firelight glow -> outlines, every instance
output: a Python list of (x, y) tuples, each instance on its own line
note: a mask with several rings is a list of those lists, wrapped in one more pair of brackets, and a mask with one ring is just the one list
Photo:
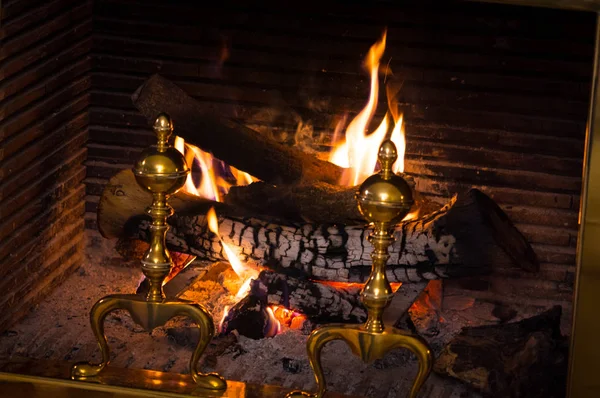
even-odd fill
[(259, 272), (254, 269), (244, 265), (235, 252), (232, 246), (225, 242), (224, 242), (219, 233), (218, 222), (218, 218), (213, 207), (211, 207), (207, 213), (207, 219), (209, 230), (215, 234), (219, 239), (225, 253), (225, 255), (235, 273), (241, 278), (246, 278), (246, 279), (236, 294), (236, 297), (241, 298), (245, 297), (250, 290), (250, 281), (258, 276)]
[[(193, 159), (197, 160), (200, 166), (200, 184), (197, 188), (190, 173), (182, 190), (190, 194), (202, 197), (219, 202), (223, 202), (223, 195), (227, 193), (232, 185), (215, 172), (214, 164), (219, 161), (210, 153), (203, 151), (199, 148), (193, 145), (186, 143), (182, 137), (176, 136), (174, 142), (174, 147), (186, 157), (191, 153), (191, 159), (186, 159), (189, 161)], [(231, 175), (235, 180), (235, 185), (246, 185), (259, 180), (247, 173), (239, 170), (231, 166), (225, 165), (224, 168), (228, 169)]]
[(349, 124), (345, 133), (345, 140), (340, 144), (336, 145), (329, 157), (329, 161), (348, 170), (342, 177), (340, 184), (347, 186), (357, 186), (375, 171), (379, 147), (386, 137), (390, 123), (390, 112), (393, 118), (394, 127), (390, 138), (397, 147), (399, 157), (393, 168), (393, 172), (404, 172), (404, 164), (405, 142), (402, 114), (398, 115), (397, 110), (390, 108), (379, 125), (371, 134), (367, 134), (369, 126), (377, 108), (379, 93), (379, 75), (380, 61), (385, 51), (387, 32), (384, 32), (381, 39), (371, 47), (364, 63), (370, 73), (371, 79), (370, 94), (367, 104)]

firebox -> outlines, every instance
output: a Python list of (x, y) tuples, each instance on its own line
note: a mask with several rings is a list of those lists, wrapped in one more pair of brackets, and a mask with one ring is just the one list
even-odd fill
[[(217, 335), (200, 365), (233, 380), (311, 390), (315, 384), (303, 349), (307, 336), (316, 326), (332, 322), (362, 323), (367, 315), (357, 295), (370, 273), (369, 225), (356, 209), (355, 188), (377, 170), (377, 150), (386, 137), (398, 147), (401, 158), (393, 172), (402, 174), (415, 193), (416, 205), (397, 227), (386, 274), (397, 296), (385, 320), (425, 337), (437, 358), (433, 375), (423, 388), (422, 396), (564, 394), (573, 304), (587, 119), (594, 67), (596, 15), (592, 12), (473, 2), (334, 2), (293, 4), (225, 2), (205, 7), (189, 1), (10, 1), (2, 4), (0, 118), (1, 283), (0, 356), (71, 361), (99, 358), (86, 316), (94, 301), (111, 292), (146, 292), (147, 283), (136, 266), (149, 238), (148, 198), (135, 183), (130, 169), (142, 150), (155, 142), (150, 125), (161, 111), (173, 117), (175, 145), (192, 169), (182, 191), (171, 198), (175, 209), (167, 239), (176, 266), (164, 286), (167, 293), (202, 302), (213, 312)], [(187, 321), (175, 319), (148, 337), (123, 313), (106, 318), (114, 366), (184, 372), (197, 334)], [(368, 366), (352, 358), (345, 346), (332, 344), (323, 365), (331, 369), (331, 389), (341, 394), (390, 397), (407, 392), (416, 369), (414, 357), (398, 351)], [(485, 354), (506, 360), (502, 365), (481, 359)]]

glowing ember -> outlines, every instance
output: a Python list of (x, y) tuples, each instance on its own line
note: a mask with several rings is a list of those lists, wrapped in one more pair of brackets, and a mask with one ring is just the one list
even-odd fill
[(281, 324), (277, 318), (276, 318), (272, 308), (267, 306), (266, 310), (269, 317), (269, 321), (267, 325), (267, 330), (265, 330), (264, 335), (267, 337), (272, 337), (276, 335), (281, 332)]
[[(194, 183), (192, 173), (189, 174), (183, 189), (187, 193), (220, 202), (222, 202), (224, 194), (228, 192), (231, 186), (236, 185), (246, 185), (259, 180), (247, 173), (230, 166), (215, 158), (210, 154), (193, 145), (186, 143), (182, 137), (175, 136), (174, 147), (184, 155), (189, 164), (194, 160), (198, 163), (200, 170), (200, 182), (198, 186)], [(220, 175), (216, 172), (215, 164), (221, 164), (225, 175)], [(229, 182), (227, 178), (234, 180)]]
[[(344, 282), (331, 281), (321, 280), (314, 280), (316, 282), (333, 287), (337, 289), (361, 289), (364, 287), (364, 283)], [(393, 282), (390, 283), (392, 290), (394, 293), (402, 286), (402, 282)]]
[(271, 308), (273, 312), (273, 316), (282, 324), (293, 329), (297, 329), (301, 328), (304, 322), (307, 319), (305, 315), (292, 310), (290, 310), (282, 306), (273, 305)]
[[(379, 71), (380, 61), (385, 49), (386, 41), (386, 31), (382, 38), (371, 47), (365, 60), (365, 64), (371, 74), (371, 85), (369, 98), (367, 104), (346, 128), (345, 139), (341, 144), (336, 145), (329, 158), (330, 162), (349, 169), (340, 182), (341, 185), (350, 186), (358, 185), (375, 171), (379, 146), (386, 137), (389, 127), (389, 113), (385, 115), (382, 121), (372, 134), (367, 134), (370, 123), (377, 108), (379, 92)], [(402, 115), (398, 115), (397, 109), (391, 106), (390, 111), (393, 117), (394, 127), (390, 138), (395, 144), (398, 150), (399, 158), (394, 167), (394, 172), (404, 172), (404, 164), (405, 142)]]

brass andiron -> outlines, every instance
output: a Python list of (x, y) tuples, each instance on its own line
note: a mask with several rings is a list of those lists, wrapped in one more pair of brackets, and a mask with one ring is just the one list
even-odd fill
[(167, 218), (174, 213), (172, 207), (167, 203), (169, 196), (180, 190), (185, 183), (189, 169), (182, 154), (170, 145), (168, 141), (173, 131), (173, 127), (170, 117), (165, 114), (160, 114), (155, 121), (154, 130), (158, 140), (157, 144), (145, 149), (142, 153), (133, 170), (138, 184), (152, 194), (153, 200), (145, 212), (152, 217), (150, 246), (142, 260), (142, 271), (151, 284), (146, 297), (137, 294), (121, 295), (109, 295), (99, 300), (90, 311), (90, 318), (92, 329), (101, 350), (102, 360), (100, 364), (79, 363), (73, 366), (71, 373), (72, 378), (78, 380), (91, 380), (109, 364), (109, 348), (104, 331), (104, 320), (109, 313), (118, 309), (127, 310), (135, 322), (149, 332), (165, 323), (174, 316), (187, 316), (196, 322), (200, 331), (200, 337), (190, 362), (191, 376), (198, 386), (212, 390), (225, 390), (227, 386), (226, 381), (216, 373), (206, 374), (200, 373), (197, 368), (198, 361), (214, 335), (215, 329), (211, 314), (201, 305), (190, 301), (166, 299), (163, 289), (163, 282), (173, 265), (170, 255), (166, 247), (165, 239), (168, 228)]
[(320, 359), (321, 352), (325, 344), (334, 340), (343, 340), (349, 345), (353, 353), (368, 363), (383, 357), (388, 351), (398, 348), (410, 349), (416, 356), (419, 362), (419, 369), (410, 392), (410, 397), (414, 398), (429, 375), (433, 364), (430, 347), (421, 337), (392, 327), (385, 327), (383, 323), (383, 313), (394, 295), (385, 273), (385, 266), (389, 258), (388, 247), (395, 241), (392, 232), (394, 225), (408, 214), (413, 203), (411, 188), (403, 178), (393, 173), (392, 166), (398, 157), (395, 145), (389, 140), (381, 144), (378, 156), (381, 167), (381, 171), (365, 180), (356, 193), (359, 211), (368, 221), (374, 224), (374, 232), (369, 236), (369, 240), (373, 245), (371, 274), (361, 293), (361, 299), (368, 312), (368, 317), (365, 325), (329, 325), (317, 329), (312, 333), (307, 342), (308, 357), (315, 376), (318, 389), (317, 394), (311, 394), (300, 391), (295, 391), (287, 395), (287, 398), (309, 397), (322, 398), (326, 391), (326, 383)]

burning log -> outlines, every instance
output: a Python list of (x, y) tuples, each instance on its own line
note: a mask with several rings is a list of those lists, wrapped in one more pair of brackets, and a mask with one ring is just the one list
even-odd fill
[(366, 321), (367, 313), (359, 298), (359, 292), (363, 285), (352, 285), (336, 287), (330, 285), (309, 280), (291, 277), (270, 271), (262, 271), (256, 280), (251, 281), (251, 295), (259, 297), (269, 305), (281, 305), (288, 309), (298, 311), (316, 323), (327, 322), (361, 323)]
[(320, 160), (298, 149), (283, 145), (262, 134), (234, 121), (217, 115), (188, 95), (180, 88), (168, 80), (158, 75), (154, 75), (143, 84), (132, 96), (133, 103), (148, 119), (151, 124), (160, 112), (167, 112), (175, 122), (175, 134), (205, 150), (210, 151), (219, 159), (264, 181), (274, 184), (291, 184), (310, 183), (318, 181), (335, 184), (340, 180), (344, 169), (328, 162)]
[[(244, 186), (233, 186), (225, 197), (224, 202), (242, 210), (247, 214), (261, 214), (290, 221), (308, 221), (314, 223), (358, 224), (366, 222), (357, 209), (355, 195), (357, 187), (345, 187), (319, 182), (309, 186), (275, 186), (260, 182)], [(442, 205), (431, 201), (415, 193), (415, 208), (423, 215), (439, 209)]]
[[(219, 215), (219, 233), (224, 241), (233, 244), (242, 260), (252, 260), (289, 275), (299, 275), (325, 280), (348, 281), (363, 281), (370, 271), (372, 245), (366, 240), (370, 229), (364, 225), (321, 224), (281, 221), (262, 216), (244, 216), (231, 206), (178, 193), (171, 202), (177, 212), (169, 221), (172, 227), (167, 234), (167, 242), (172, 250), (216, 261), (226, 259), (220, 239), (207, 228), (206, 211), (214, 204)], [(540, 265), (531, 247), (505, 214), (489, 197), (477, 190), (458, 195), (442, 208), (414, 220), (402, 222), (395, 229), (396, 242), (391, 246), (388, 275), (391, 282), (408, 282), (476, 274), (488, 271), (492, 267), (513, 265), (529, 271), (537, 271)], [(139, 190), (132, 175), (129, 182), (123, 178), (127, 171), (109, 183), (99, 204), (98, 225), (105, 237), (127, 237), (148, 240), (150, 223), (144, 216), (144, 207), (149, 201), (148, 195)]]
[[(293, 313), (304, 319), (308, 318), (312, 323), (328, 322), (361, 323), (365, 321), (367, 317), (366, 311), (359, 298), (359, 293), (362, 285), (350, 285), (335, 287), (328, 284), (287, 276), (271, 271), (262, 271), (256, 279), (252, 280), (249, 294), (229, 309), (221, 325), (221, 333), (226, 334), (236, 330), (239, 334), (256, 339), (273, 336), (279, 332), (282, 322), (281, 315), (282, 310), (289, 314), (287, 318), (293, 318)], [(292, 325), (295, 319), (291, 319)]]

